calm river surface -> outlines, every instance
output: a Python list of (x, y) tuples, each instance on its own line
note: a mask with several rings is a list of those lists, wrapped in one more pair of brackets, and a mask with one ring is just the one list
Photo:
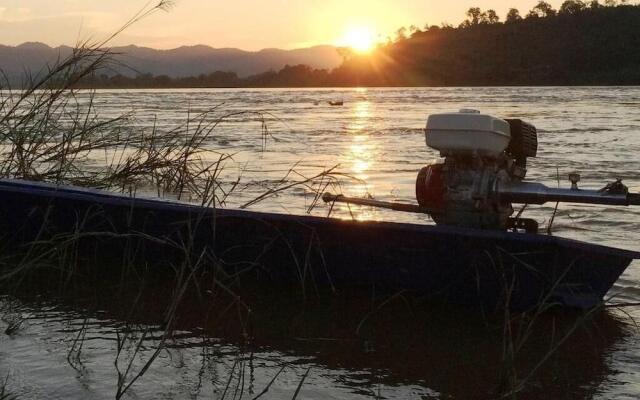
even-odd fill
[[(103, 117), (133, 112), (140, 127), (155, 125), (164, 129), (183, 124), (188, 117), (219, 105), (219, 112), (260, 111), (266, 116), (270, 137), (263, 150), (260, 123), (256, 118), (235, 118), (218, 126), (210, 148), (236, 154), (224, 169), (229, 181), (241, 176), (241, 183), (273, 182), (283, 177), (292, 168), (308, 177), (332, 167), (359, 180), (342, 179), (342, 193), (354, 196), (371, 195), (380, 200), (413, 201), (416, 171), (439, 155), (425, 146), (423, 130), (428, 114), (472, 108), (500, 117), (525, 119), (539, 128), (539, 158), (530, 161), (528, 178), (550, 184), (568, 186), (567, 174), (574, 171), (582, 173), (581, 186), (599, 188), (615, 178), (622, 178), (632, 191), (640, 192), (640, 88), (626, 87), (572, 88), (458, 88), (218, 90), (182, 90), (98, 91), (94, 103)], [(334, 399), (392, 398), (405, 399), (450, 398), (456, 385), (463, 385), (474, 379), (455, 373), (447, 352), (457, 352), (456, 342), (425, 333), (421, 340), (432, 343), (406, 341), (407, 348), (384, 352), (367, 341), (342, 341), (323, 330), (312, 339), (299, 337), (269, 341), (247, 348), (187, 330), (155, 362), (148, 373), (128, 393), (129, 398), (255, 398), (286, 364), (262, 398), (292, 398), (307, 371), (298, 398)], [(106, 313), (87, 313), (44, 299), (26, 303), (2, 297), (0, 305), (25, 320), (19, 329), (11, 335), (0, 334), (0, 388), (6, 376), (8, 391), (19, 398), (114, 398), (117, 376), (114, 367), (115, 333), (121, 322)], [(574, 398), (640, 398), (640, 329), (633, 324), (640, 315), (640, 306), (622, 311), (613, 308), (602, 318), (616, 327), (592, 361), (595, 371), (575, 380)], [(640, 251), (640, 209), (561, 205), (553, 227), (555, 235)], [(296, 189), (256, 205), (252, 209), (304, 214), (313, 199), (314, 194)], [(614, 302), (640, 302), (640, 264), (635, 261), (613, 289)], [(426, 217), (353, 207), (354, 218), (430, 223)], [(525, 214), (536, 219), (545, 227), (553, 211), (553, 204), (529, 209)], [(86, 336), (79, 363), (68, 357), (79, 334)], [(230, 201), (230, 207), (261, 193), (256, 184)], [(579, 368), (580, 358), (567, 361), (561, 371)], [(426, 324), (431, 318), (423, 311), (410, 322)], [(321, 204), (311, 212), (325, 216), (329, 210)], [(333, 210), (340, 217), (351, 217), (348, 209)], [(344, 100), (343, 107), (328, 106), (329, 101)], [(4, 331), (7, 321), (0, 321), (0, 331)]]

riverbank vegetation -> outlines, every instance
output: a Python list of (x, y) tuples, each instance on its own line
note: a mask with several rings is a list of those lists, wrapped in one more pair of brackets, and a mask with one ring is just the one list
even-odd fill
[(557, 11), (547, 2), (541, 1), (527, 13), (511, 8), (502, 22), (494, 10), (482, 10), (475, 6), (468, 10), (466, 19), (456, 28), (449, 24), (404, 28), (398, 30), (396, 37), (367, 54), (359, 54), (341, 48), (344, 59), (343, 64), (333, 70), (315, 69), (305, 65), (286, 66), (280, 70), (244, 77), (233, 72), (219, 71), (193, 77), (154, 76), (143, 71), (137, 76), (111, 75), (104, 70), (83, 78), (76, 86), (86, 88), (202, 88), (225, 87), (338, 87), (361, 86), (483, 86), (508, 85), (640, 85), (640, 6), (608, 0), (603, 4), (597, 1), (566, 0)]
[[(0, 85), (0, 177), (106, 189), (135, 195), (137, 190), (154, 191), (157, 195), (187, 200), (212, 208), (224, 206), (229, 197), (236, 196), (248, 207), (286, 190), (301, 190), (317, 198), (342, 177), (331, 168), (306, 177), (292, 166), (280, 179), (244, 182), (240, 174), (231, 180), (224, 172), (235, 154), (216, 148), (214, 138), (221, 124), (234, 123), (252, 126), (257, 148), (265, 149), (271, 136), (267, 126), (269, 115), (258, 110), (230, 111), (220, 105), (184, 115), (184, 121), (167, 128), (151, 122), (140, 124), (134, 113), (104, 116), (96, 106), (95, 93), (78, 91), (79, 82), (114, 63), (114, 55), (106, 47), (112, 36), (102, 42), (80, 43), (69, 56), (59, 60), (40, 75), (25, 77), (26, 88), (13, 91), (6, 81)], [(59, 230), (49, 211), (52, 205), (34, 208), (39, 232), (25, 242), (9, 240), (19, 238), (21, 228), (7, 224), (9, 209), (2, 210), (0, 222), (3, 241), (0, 247), (0, 335), (25, 335), (23, 314), (15, 311), (14, 299), (36, 297), (84, 303), (91, 310), (103, 300), (127, 299), (123, 323), (113, 331), (115, 346), (113, 365), (115, 370), (114, 395), (116, 399), (125, 398), (179, 334), (180, 312), (185, 310), (185, 298), (195, 293), (196, 300), (213, 299), (217, 319), (236, 310), (242, 320), (250, 311), (237, 291), (241, 272), (234, 274), (222, 269), (222, 262), (211, 249), (195, 250), (196, 234), (206, 222), (203, 216), (209, 208), (202, 208), (202, 215), (194, 215), (193, 225), (181, 226), (184, 237), (152, 236), (127, 224), (122, 231), (114, 229), (115, 223), (99, 205), (76, 211), (73, 229)], [(68, 365), (84, 377), (82, 357), (85, 330), (84, 325), (69, 343)], [(11, 399), (17, 391), (12, 379), (11, 366), (0, 365), (0, 400)], [(156, 11), (165, 9), (172, 4), (163, 0), (140, 11), (119, 32)], [(155, 288), (163, 286), (162, 296), (153, 296), (140, 305), (139, 296)], [(140, 318), (149, 314), (150, 309), (163, 309), (159, 316), (143, 321), (154, 327), (142, 326)], [(210, 314), (202, 313), (198, 324), (206, 322)], [(166, 255), (149, 260), (145, 256), (153, 253)], [(151, 248), (157, 251), (144, 253)]]

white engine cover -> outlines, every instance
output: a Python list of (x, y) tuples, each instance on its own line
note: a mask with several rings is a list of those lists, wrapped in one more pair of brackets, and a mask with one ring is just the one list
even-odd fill
[(498, 156), (508, 147), (511, 137), (509, 123), (504, 120), (472, 110), (461, 110), (455, 113), (432, 114), (428, 118), (426, 129), (426, 144), (444, 154), (476, 154), (486, 156)]

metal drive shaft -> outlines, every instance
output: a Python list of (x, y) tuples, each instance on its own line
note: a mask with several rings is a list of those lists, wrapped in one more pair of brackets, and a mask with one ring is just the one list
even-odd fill
[(322, 198), (325, 203), (333, 202), (337, 202), (360, 205), (389, 209), (397, 211), (429, 214), (433, 212), (433, 210), (417, 205), (405, 203), (388, 202), (378, 201), (376, 200), (348, 197), (341, 195), (335, 195), (327, 192), (323, 194)]
[(601, 190), (577, 189), (569, 189), (551, 188), (539, 183), (523, 182), (525, 183), (515, 183), (499, 186), (494, 190), (501, 200), (508, 202), (526, 204), (543, 204), (547, 202), (564, 202), (621, 206), (640, 205), (640, 194), (628, 193), (613, 193)]

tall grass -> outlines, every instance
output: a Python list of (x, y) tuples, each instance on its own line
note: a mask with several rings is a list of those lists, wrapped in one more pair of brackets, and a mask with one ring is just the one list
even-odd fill
[[(76, 85), (84, 78), (108, 69), (119, 63), (107, 45), (120, 33), (140, 20), (160, 10), (166, 10), (172, 6), (172, 1), (162, 0), (154, 5), (143, 8), (112, 35), (101, 41), (79, 43), (67, 57), (56, 61), (37, 73), (26, 75), (21, 89), (12, 89), (9, 80), (4, 74), (0, 74), (0, 177), (33, 180), (133, 192), (139, 187), (155, 190), (159, 196), (170, 194), (180, 197), (186, 192), (203, 205), (223, 206), (228, 197), (236, 190), (243, 187), (239, 178), (225, 182), (221, 176), (227, 162), (233, 160), (234, 154), (217, 151), (212, 144), (216, 129), (225, 122), (243, 120), (254, 120), (261, 134), (255, 139), (264, 148), (270, 135), (267, 122), (271, 115), (257, 111), (227, 112), (221, 104), (194, 115), (188, 114), (181, 125), (169, 129), (155, 124), (150, 128), (136, 127), (136, 116), (132, 113), (104, 118), (95, 104), (95, 92), (76, 90)], [(254, 204), (280, 192), (298, 186), (304, 186), (311, 190), (314, 183), (337, 182), (336, 172), (331, 169), (310, 177), (300, 176), (293, 167), (274, 188), (267, 188), (258, 198), (245, 202), (245, 207)]]
[(9, 375), (7, 375), (3, 381), (0, 381), (0, 400), (13, 400), (18, 398), (14, 396), (8, 391), (7, 387), (9, 380)]
[[(256, 141), (264, 149), (270, 136), (267, 124), (270, 115), (257, 111), (227, 112), (221, 104), (194, 115), (189, 113), (182, 124), (169, 129), (155, 124), (149, 128), (139, 126), (133, 113), (104, 118), (96, 106), (96, 92), (76, 90), (77, 83), (118, 63), (107, 45), (115, 36), (141, 19), (171, 6), (171, 2), (163, 0), (141, 10), (113, 35), (102, 41), (79, 43), (67, 58), (60, 59), (35, 74), (27, 74), (20, 89), (13, 88), (5, 74), (0, 79), (0, 178), (22, 179), (60, 184), (69, 184), (135, 194), (138, 190), (153, 191), (159, 196), (187, 197), (206, 207), (223, 207), (234, 193), (252, 188), (250, 183), (242, 183), (241, 178), (229, 179), (223, 173), (228, 162), (233, 161), (234, 154), (217, 150), (212, 145), (218, 127), (228, 121), (251, 120), (257, 125)], [(44, 225), (36, 240), (20, 251), (18, 256), (4, 253), (0, 273), (0, 284), (5, 292), (19, 293), (25, 280), (40, 272), (49, 277), (52, 270), (58, 278), (47, 283), (61, 292), (78, 290), (95, 271), (84, 267), (81, 255), (82, 244), (88, 239), (118, 241), (124, 251), (119, 268), (120, 276), (115, 289), (115, 294), (123, 294), (132, 287), (143, 293), (147, 285), (149, 267), (137, 257), (147, 242), (171, 249), (176, 256), (168, 264), (173, 285), (166, 302), (161, 335), (149, 357), (142, 359), (142, 348), (149, 343), (149, 331), (126, 325), (117, 332), (114, 364), (117, 374), (115, 397), (120, 399), (144, 376), (173, 335), (180, 305), (186, 293), (195, 287), (198, 293), (224, 293), (239, 309), (250, 310), (232, 287), (239, 276), (229, 276), (217, 268), (218, 258), (209, 251), (195, 249), (192, 235), (177, 241), (164, 237), (150, 237), (141, 233), (91, 232), (84, 227), (95, 215), (78, 216), (75, 231), (48, 237), (45, 210)], [(314, 196), (314, 205), (326, 187), (339, 184), (340, 175), (332, 168), (307, 177), (297, 171), (294, 166), (279, 180), (266, 187), (253, 199), (245, 199), (243, 207), (249, 207), (287, 190), (302, 187)], [(72, 367), (82, 370), (81, 359), (85, 337), (82, 328), (70, 348), (67, 360)], [(206, 267), (215, 274), (211, 285), (205, 287), (200, 281)], [(130, 307), (131, 316), (145, 311), (137, 301), (141, 295), (134, 298)], [(21, 322), (11, 320), (7, 329), (16, 332)], [(188, 233), (195, 234), (200, 218), (196, 218)], [(7, 398), (1, 385), (0, 398)], [(73, 285), (78, 278), (83, 284)]]

